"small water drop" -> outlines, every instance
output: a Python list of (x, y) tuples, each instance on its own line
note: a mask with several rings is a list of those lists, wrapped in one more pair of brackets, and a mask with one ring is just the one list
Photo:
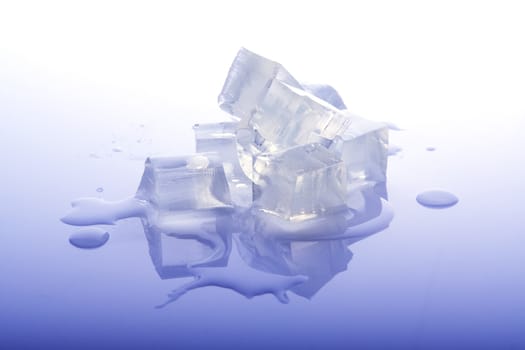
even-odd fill
[(70, 244), (78, 248), (85, 249), (91, 249), (98, 248), (104, 245), (108, 241), (109, 237), (109, 233), (101, 228), (84, 228), (86, 229), (81, 229), (71, 235), (69, 239)]
[(416, 199), (418, 203), (426, 207), (435, 208), (443, 208), (450, 207), (454, 205), (459, 201), (458, 197), (451, 193), (447, 191), (436, 189), (432, 190), (428, 190), (424, 191), (417, 195)]
[(123, 149), (119, 147), (113, 147), (112, 150), (113, 152), (118, 153), (123, 152)]
[(426, 147), (426, 150), (432, 152), (436, 150), (436, 148), (434, 147), (428, 146), (430, 147)]
[(100, 193), (104, 191), (104, 188), (102, 187), (98, 187), (96, 190), (96, 192)]

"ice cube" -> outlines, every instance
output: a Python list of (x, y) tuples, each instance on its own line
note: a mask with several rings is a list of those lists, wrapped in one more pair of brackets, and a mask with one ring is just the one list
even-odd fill
[(252, 157), (264, 152), (274, 152), (294, 146), (323, 141), (328, 146), (335, 137), (345, 131), (350, 122), (346, 112), (341, 111), (329, 103), (303, 90), (302, 86), (279, 64), (255, 54), (245, 49), (241, 49), (233, 63), (219, 98), (221, 108), (237, 117), (239, 121), (238, 130), (238, 142), (244, 152), (241, 156), (241, 165), (247, 176), (251, 177), (250, 168), (253, 162)]
[(267, 88), (272, 81), (276, 79), (285, 82), (290, 85), (300, 88), (301, 86), (286, 70), (281, 64), (267, 59), (242, 47), (238, 52), (231, 66), (222, 90), (218, 98), (219, 106), (237, 119), (248, 118), (261, 99), (266, 93)]
[(254, 188), (255, 194), (254, 207), (263, 211), (277, 215), (290, 220), (303, 220), (315, 217), (323, 214), (335, 212), (345, 208), (346, 188), (346, 169), (343, 162), (335, 155), (319, 144), (310, 144), (302, 146), (298, 146), (279, 152), (258, 156), (254, 165), (255, 175), (258, 181)]
[(351, 118), (352, 121), (348, 129), (342, 134), (336, 137), (329, 147), (329, 149), (339, 156), (344, 161), (347, 171), (348, 189), (350, 191), (364, 184), (375, 184), (386, 181), (386, 174), (388, 154), (388, 125), (372, 121), (353, 115)]
[(200, 153), (213, 152), (217, 153), (222, 162), (225, 174), (229, 187), (231, 197), (234, 204), (243, 207), (247, 207), (251, 205), (252, 201), (252, 183), (249, 178), (245, 175), (240, 165), (237, 149), (237, 141), (236, 136), (237, 122), (220, 122), (222, 123), (199, 124), (194, 125), (193, 129), (195, 134), (196, 152)]
[(277, 80), (274, 80), (268, 88), (265, 95), (254, 109), (249, 118), (240, 122), (240, 127), (248, 127), (256, 131), (257, 135), (253, 144), (260, 152), (272, 152), (297, 145), (303, 145), (311, 142), (313, 137), (321, 137), (325, 139), (332, 140), (347, 129), (350, 123), (349, 117), (326, 102), (300, 89)]
[(144, 173), (136, 197), (148, 201), (161, 213), (180, 210), (222, 208), (232, 206), (229, 190), (222, 164), (218, 159), (217, 155), (209, 153), (202, 153), (191, 156), (173, 157), (152, 157), (147, 159)]

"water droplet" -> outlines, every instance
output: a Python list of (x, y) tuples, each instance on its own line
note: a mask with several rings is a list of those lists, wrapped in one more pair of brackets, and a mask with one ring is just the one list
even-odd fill
[(449, 207), (455, 205), (459, 201), (458, 197), (451, 193), (443, 190), (436, 189), (434, 190), (427, 190), (417, 195), (416, 199), (418, 203), (426, 207), (435, 208), (444, 208)]
[(116, 147), (112, 148), (112, 151), (117, 153), (122, 152), (123, 152), (123, 149), (119, 147)]
[(104, 191), (104, 188), (103, 187), (99, 187), (96, 189), (97, 190), (95, 191), (100, 193)]
[(430, 147), (426, 147), (426, 150), (431, 152), (436, 150), (436, 148), (434, 147), (428, 146)]
[(70, 236), (69, 241), (72, 245), (78, 248), (85, 249), (91, 249), (98, 248), (104, 245), (108, 241), (109, 237), (109, 233), (101, 228), (84, 228), (86, 229), (81, 229), (74, 233)]

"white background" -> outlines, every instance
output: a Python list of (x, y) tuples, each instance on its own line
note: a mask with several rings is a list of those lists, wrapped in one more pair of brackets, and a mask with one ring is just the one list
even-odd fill
[[(41, 89), (39, 81), (58, 94), (68, 91), (71, 96), (87, 94), (81, 90), (90, 88), (131, 104), (141, 100), (168, 108), (172, 106), (199, 116), (199, 120), (215, 119), (216, 98), (236, 50), (241, 46), (283, 63), (297, 78), (304, 81), (329, 83), (338, 89), (352, 111), (369, 118), (429, 126), (444, 121), (475, 121), (522, 117), (525, 113), (525, 10), (522, 2), (498, 1), (220, 1), (163, 2), (102, 1), (5, 1), (0, 3), (0, 72), (5, 80), (9, 75), (21, 83)], [(173, 119), (180, 121), (184, 116), (174, 114)]]

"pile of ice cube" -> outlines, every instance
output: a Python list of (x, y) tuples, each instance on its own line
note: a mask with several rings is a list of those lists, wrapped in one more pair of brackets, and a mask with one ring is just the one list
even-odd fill
[(137, 197), (148, 201), (156, 207), (159, 216), (175, 211), (227, 208), (257, 210), (291, 222), (307, 220), (338, 212), (352, 206), (352, 193), (385, 181), (387, 158), (388, 128), (385, 124), (369, 121), (349, 113), (336, 90), (326, 85), (302, 85), (280, 64), (241, 48), (233, 62), (219, 97), (219, 106), (231, 115), (231, 121), (209, 124), (198, 124), (194, 126), (197, 153), (191, 156), (148, 159)]

